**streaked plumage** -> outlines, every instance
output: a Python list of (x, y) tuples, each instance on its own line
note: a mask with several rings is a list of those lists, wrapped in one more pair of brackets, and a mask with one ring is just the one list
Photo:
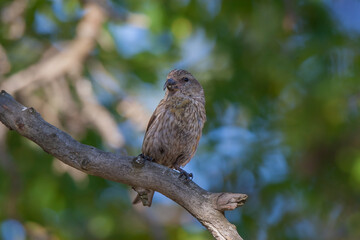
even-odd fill
[[(164, 89), (166, 88), (166, 92), (164, 97), (160, 102), (150, 119), (144, 138), (142, 149), (142, 154), (153, 159), (153, 161), (168, 167), (180, 170), (180, 166), (185, 166), (195, 154), (202, 132), (203, 127), (206, 120), (205, 103), (205, 99), (203, 89), (199, 82), (187, 71), (175, 69), (168, 74)], [(154, 191), (148, 189), (147, 201), (142, 203), (150, 207)], [(133, 203), (139, 202), (140, 198), (138, 196)]]

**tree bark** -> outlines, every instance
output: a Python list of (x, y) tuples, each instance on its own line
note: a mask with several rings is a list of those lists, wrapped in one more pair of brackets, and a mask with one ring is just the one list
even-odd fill
[(231, 239), (242, 239), (238, 233), (235, 226), (228, 221), (224, 215), (224, 210), (232, 210), (244, 204), (247, 198), (247, 194), (233, 193), (211, 193), (201, 188), (192, 181), (186, 181), (183, 179), (179, 178), (179, 173), (171, 169), (153, 162), (146, 161), (140, 157), (125, 156), (103, 151), (94, 147), (83, 144), (73, 139), (71, 136), (45, 121), (33, 108), (28, 108), (17, 102), (14, 98), (4, 91), (0, 92), (0, 121), (10, 129), (15, 131), (39, 145), (44, 151), (52, 155), (63, 162), (85, 173), (132, 186), (142, 187), (160, 192), (183, 207), (208, 229), (215, 238), (220, 240)]

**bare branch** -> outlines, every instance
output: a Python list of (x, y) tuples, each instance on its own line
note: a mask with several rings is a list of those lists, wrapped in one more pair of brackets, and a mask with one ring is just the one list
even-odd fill
[(96, 127), (100, 134), (107, 144), (109, 144), (111, 148), (117, 149), (123, 146), (125, 141), (123, 136), (118, 129), (115, 121), (111, 115), (103, 106), (99, 104), (93, 92), (92, 86), (90, 82), (84, 79), (78, 79), (76, 82), (75, 87), (79, 97), (83, 104), (83, 112), (88, 120)]
[(23, 15), (26, 8), (28, 4), (28, 0), (15, 0), (3, 8), (0, 14), (1, 18), (1, 21), (8, 26), (7, 34), (5, 34), (6, 38), (14, 40), (14, 39), (18, 39), (22, 37), (24, 33), (25, 29), (25, 21)]
[(106, 15), (102, 8), (93, 3), (87, 3), (84, 9), (86, 14), (77, 27), (77, 33), (76, 37), (64, 50), (33, 65), (28, 68), (17, 73), (11, 76), (1, 83), (1, 87), (12, 93), (13, 93), (26, 87), (35, 82), (42, 81), (51, 81), (67, 74), (76, 74), (81, 73), (83, 62), (88, 55), (94, 48), (96, 39), (98, 36), (102, 23), (106, 20)]
[(10, 71), (11, 67), (11, 65), (8, 59), (6, 51), (3, 47), (4, 46), (0, 45), (0, 80), (2, 80), (3, 75)]
[(139, 186), (157, 191), (170, 198), (183, 207), (208, 229), (215, 238), (223, 240), (230, 239), (242, 239), (236, 230), (235, 226), (227, 221), (223, 213), (224, 210), (231, 210), (243, 204), (247, 197), (245, 194), (223, 193), (211, 193), (201, 188), (192, 181), (185, 181), (179, 178), (179, 173), (167, 167), (148, 161), (137, 161), (138, 157), (125, 156), (103, 151), (87, 145), (82, 144), (74, 139), (69, 135), (43, 120), (41, 116), (32, 108), (25, 107), (16, 101), (8, 94), (4, 90), (0, 94), (0, 121), (9, 128), (16, 131), (23, 136), (31, 140), (37, 144), (46, 152), (54, 156), (63, 162), (83, 172), (110, 180), (134, 186)]

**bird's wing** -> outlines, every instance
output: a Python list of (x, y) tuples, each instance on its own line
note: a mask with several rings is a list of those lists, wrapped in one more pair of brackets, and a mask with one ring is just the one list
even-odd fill
[(146, 129), (145, 136), (145, 138), (147, 134), (149, 129), (150, 129), (152, 125), (155, 121), (155, 120), (163, 110), (164, 108), (164, 99), (162, 99), (157, 107), (153, 113), (149, 121)]

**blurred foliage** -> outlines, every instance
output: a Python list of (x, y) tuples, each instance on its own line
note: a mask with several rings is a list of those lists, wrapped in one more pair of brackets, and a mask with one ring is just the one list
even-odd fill
[[(108, 1), (102, 4), (106, 9), (108, 18), (102, 25), (95, 47), (84, 61), (82, 75), (91, 82), (98, 101), (109, 111), (119, 124), (119, 131), (124, 136), (127, 153), (134, 155), (139, 154), (143, 132), (136, 129), (136, 124), (118, 110), (118, 102), (128, 97), (137, 100), (150, 114), (162, 96), (161, 86), (167, 73), (173, 68), (186, 68), (203, 84), (206, 94), (208, 119), (197, 155), (189, 165), (195, 176), (194, 181), (209, 190), (247, 193), (249, 197), (247, 205), (226, 215), (237, 227), (240, 235), (246, 239), (360, 239), (360, 209), (360, 81), (360, 48), (359, 27), (350, 29), (336, 11), (360, 8), (354, 1), (340, 1), (347, 7), (339, 8), (337, 1), (254, 1), (188, 0), (154, 1)], [(0, 225), (3, 239), (15, 239), (8, 236), (11, 229), (21, 229), (17, 233), (30, 239), (88, 239), (209, 239), (210, 235), (183, 210), (159, 197), (151, 209), (132, 208), (127, 186), (65, 170), (57, 165), (57, 161), (29, 141), (12, 132), (7, 132), (1, 145), (5, 154), (0, 154)], [(73, 0), (1, 0), (0, 43), (7, 58), (0, 54), (0, 82), (38, 62), (50, 47), (61, 51), (66, 42), (73, 40), (79, 23), (86, 14), (83, 3)], [(74, 133), (65, 123), (63, 128), (83, 142), (100, 148), (109, 149), (100, 134), (87, 124), (82, 134)], [(22, 103), (44, 94), (38, 90), (27, 95), (17, 94)], [(66, 83), (77, 100), (71, 76), (66, 76)], [(60, 123), (67, 122), (73, 108), (61, 114)], [(115, 79), (117, 87), (102, 85), (108, 78)], [(164, 209), (171, 215), (171, 219), (163, 217)], [(19, 5), (9, 10), (14, 1)]]

